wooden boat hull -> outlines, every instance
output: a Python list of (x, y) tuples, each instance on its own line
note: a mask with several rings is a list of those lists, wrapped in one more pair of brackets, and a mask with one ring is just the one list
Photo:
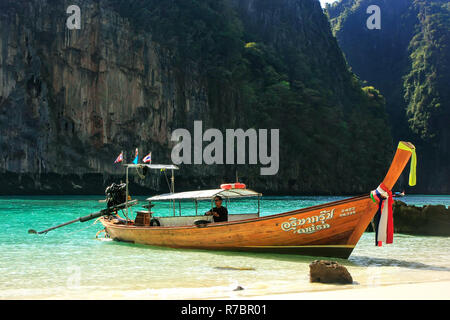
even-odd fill
[(179, 227), (141, 227), (130, 225), (113, 224), (105, 218), (101, 220), (111, 238), (116, 240), (158, 246), (177, 248), (243, 251), (298, 254), (305, 255), (348, 258), (378, 208), (367, 196), (344, 200), (270, 216), (238, 221), (211, 224), (206, 227), (189, 226)]
[[(292, 253), (315, 256), (322, 256), (342, 258), (348, 258), (365, 230), (377, 211), (377, 205), (370, 199), (369, 195), (365, 195), (274, 215), (252, 219), (210, 224), (205, 227), (190, 226), (174, 227), (144, 227), (112, 223), (106, 217), (102, 217), (101, 221), (110, 237), (116, 240), (165, 247), (195, 249), (246, 251), (281, 253)], [(414, 151), (414, 146), (407, 142), (400, 142), (391, 165), (383, 183), (387, 188), (392, 189)]]

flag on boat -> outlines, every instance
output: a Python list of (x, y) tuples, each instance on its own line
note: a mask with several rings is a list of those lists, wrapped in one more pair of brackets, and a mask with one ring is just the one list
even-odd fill
[(392, 193), (382, 182), (376, 190), (371, 191), (370, 196), (373, 201), (378, 204), (378, 209), (374, 218), (376, 238), (375, 241), (376, 246), (382, 246), (382, 243), (390, 244), (393, 243), (393, 233), (394, 229), (393, 222), (393, 198)]
[(116, 159), (114, 163), (124, 162), (123, 161), (123, 153), (122, 151)]
[(151, 163), (151, 151), (149, 154), (144, 157), (142, 161), (145, 163)]
[(132, 163), (134, 164), (138, 164), (138, 148), (136, 148), (135, 153), (135, 157)]

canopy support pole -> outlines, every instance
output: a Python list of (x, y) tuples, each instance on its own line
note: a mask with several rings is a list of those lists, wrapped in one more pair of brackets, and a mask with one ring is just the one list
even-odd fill
[(174, 171), (172, 168), (171, 173), (172, 173), (171, 176), (171, 181), (172, 187), (171, 185), (172, 191), (173, 194), (174, 192)]
[(129, 178), (128, 171), (129, 167), (127, 165), (126, 170), (126, 200), (125, 204), (126, 212), (126, 222), (128, 225), (129, 215), (128, 206), (129, 188), (128, 186), (129, 182)]
[(260, 195), (258, 195), (258, 218), (260, 215)]
[[(172, 168), (171, 173), (172, 173), (171, 176), (171, 193), (174, 193), (174, 171)], [(176, 215), (175, 210), (175, 198), (173, 201), (173, 212), (174, 216)], [(180, 214), (181, 216), (181, 211)]]

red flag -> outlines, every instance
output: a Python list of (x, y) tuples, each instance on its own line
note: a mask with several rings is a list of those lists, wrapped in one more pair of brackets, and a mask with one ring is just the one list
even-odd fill
[(123, 161), (123, 153), (122, 151), (116, 159), (114, 163), (118, 163)]

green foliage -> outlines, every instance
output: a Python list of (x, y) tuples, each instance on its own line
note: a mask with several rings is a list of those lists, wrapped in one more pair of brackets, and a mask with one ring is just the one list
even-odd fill
[(206, 68), (206, 73), (220, 73), (215, 76), (226, 76), (225, 70), (232, 68), (232, 64), (237, 64), (243, 49), (242, 34), (242, 27), (234, 12), (225, 1), (207, 0), (172, 0), (168, 1), (152, 0), (113, 0), (112, 5), (121, 15), (128, 17), (137, 29), (148, 31), (154, 41), (171, 50), (175, 55), (178, 64), (201, 62), (200, 68)]
[[(418, 177), (420, 192), (438, 192), (447, 193), (450, 187), (449, 181), (450, 169), (450, 91), (450, 5), (448, 0), (341, 0), (327, 7), (326, 11), (335, 34), (352, 70), (365, 82), (378, 88), (386, 99), (394, 140), (410, 140), (415, 143), (419, 156)], [(365, 9), (370, 5), (378, 5), (381, 10), (381, 30), (369, 30), (365, 27), (368, 16)]]
[(417, 32), (410, 42), (410, 57), (412, 65), (411, 70), (406, 76), (404, 81), (405, 93), (405, 100), (407, 104), (407, 113), (411, 129), (425, 140), (440, 138), (442, 134), (448, 134), (448, 128), (450, 121), (450, 97), (448, 87), (450, 83), (450, 9), (447, 3), (420, 1), (416, 1), (415, 5), (420, 23), (417, 26)]

